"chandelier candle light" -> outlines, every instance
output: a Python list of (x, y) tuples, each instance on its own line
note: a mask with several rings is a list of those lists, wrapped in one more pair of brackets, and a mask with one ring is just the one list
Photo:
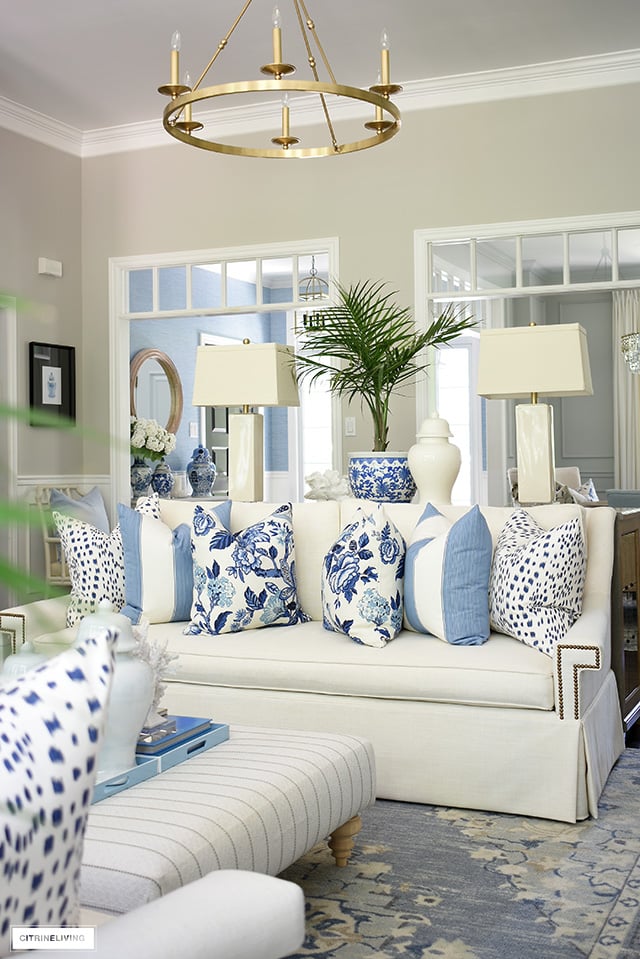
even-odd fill
[[(220, 83), (202, 87), (203, 82), (253, 1), (246, 0), (242, 9), (197, 80), (192, 86), (188, 73), (180, 83), (180, 62), (181, 36), (177, 30), (171, 40), (169, 82), (158, 87), (158, 92), (171, 98), (163, 113), (163, 126), (170, 135), (190, 145), (215, 152), (240, 156), (270, 158), (300, 158), (334, 156), (362, 150), (381, 144), (395, 135), (400, 129), (400, 112), (389, 97), (401, 91), (402, 87), (390, 82), (390, 53), (389, 35), (385, 29), (381, 34), (380, 69), (377, 83), (367, 89), (341, 84), (337, 82), (304, 0), (291, 0), (306, 53), (312, 79), (288, 79), (297, 71), (294, 65), (283, 61), (283, 37), (281, 13), (279, 7), (274, 8), (272, 19), (272, 62), (261, 66), (260, 71), (267, 78)], [(219, 97), (241, 94), (257, 94), (267, 101), (274, 92), (281, 96), (281, 133), (271, 138), (272, 148), (266, 146), (250, 147), (221, 141), (206, 132), (207, 124), (215, 125), (215, 113), (201, 114), (203, 122), (193, 117), (193, 107), (210, 104)], [(306, 111), (311, 101), (318, 97), (321, 109), (318, 118), (322, 117), (327, 128), (330, 143), (319, 146), (296, 147), (301, 140), (291, 133), (291, 93), (304, 94), (295, 102), (298, 109)], [(368, 136), (339, 143), (328, 103), (335, 98), (340, 108), (347, 101), (364, 102), (374, 106), (374, 120), (364, 123)], [(328, 79), (321, 79), (317, 61), (323, 62)]]

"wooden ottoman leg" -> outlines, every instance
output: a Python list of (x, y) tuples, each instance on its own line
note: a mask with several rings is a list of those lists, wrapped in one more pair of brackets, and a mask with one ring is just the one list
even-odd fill
[(338, 827), (329, 837), (328, 844), (336, 863), (337, 867), (343, 867), (347, 865), (349, 857), (354, 846), (354, 837), (360, 832), (362, 825), (360, 815), (355, 815), (345, 823)]

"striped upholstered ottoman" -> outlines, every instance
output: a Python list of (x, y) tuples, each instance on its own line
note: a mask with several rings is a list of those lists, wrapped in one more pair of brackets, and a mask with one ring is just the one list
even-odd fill
[(242, 869), (277, 875), (327, 836), (338, 865), (345, 865), (360, 825), (359, 813), (375, 800), (375, 761), (370, 743), (350, 736), (232, 726), (229, 740), (151, 779), (91, 806), (88, 820), (81, 877), (81, 906), (111, 914), (125, 913), (217, 869)]

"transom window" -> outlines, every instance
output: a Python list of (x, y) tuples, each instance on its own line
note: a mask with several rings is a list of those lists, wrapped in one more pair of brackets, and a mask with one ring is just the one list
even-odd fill
[(126, 306), (124, 314), (131, 319), (169, 313), (174, 316), (207, 315), (252, 309), (268, 311), (274, 303), (291, 307), (300, 306), (301, 300), (298, 294), (301, 281), (308, 277), (313, 266), (319, 277), (328, 283), (330, 274), (328, 250), (321, 249), (312, 253), (277, 257), (255, 257), (244, 259), (231, 258), (208, 262), (186, 262), (167, 265), (143, 266), (127, 270)]
[[(640, 275), (640, 216), (633, 214), (627, 217), (576, 218), (562, 223), (563, 228), (553, 229), (555, 220), (527, 224), (505, 224), (498, 227), (465, 228), (461, 231), (449, 231), (441, 238), (433, 231), (417, 231), (417, 245), (426, 264), (425, 286), (427, 298), (448, 299), (479, 295), (513, 296), (535, 293), (621, 288), (637, 285)], [(456, 288), (451, 281), (452, 276), (464, 277), (464, 288)]]

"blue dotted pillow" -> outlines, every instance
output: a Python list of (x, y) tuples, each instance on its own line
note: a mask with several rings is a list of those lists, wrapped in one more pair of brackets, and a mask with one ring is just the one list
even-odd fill
[(190, 624), (185, 629), (186, 634), (220, 634), (267, 626), (289, 626), (309, 619), (298, 604), (295, 570), (295, 556), (291, 504), (284, 504), (263, 520), (235, 534), (231, 533), (217, 513), (197, 505), (194, 512), (191, 541), (194, 587)]
[(10, 925), (77, 925), (79, 884), (85, 826), (96, 773), (96, 760), (105, 719), (113, 662), (115, 634), (106, 631), (103, 638), (89, 640), (66, 651), (14, 681), (0, 687), (0, 956), (10, 953)]
[[(125, 604), (125, 570), (122, 535), (118, 524), (111, 533), (106, 533), (92, 525), (54, 510), (52, 514), (57, 528), (71, 579), (71, 594), (67, 612), (67, 626), (75, 626), (85, 615), (95, 612), (100, 601), (107, 600), (119, 611)], [(159, 497), (157, 493), (138, 502), (135, 510), (160, 519)]]
[(568, 522), (547, 530), (541, 527), (526, 510), (518, 508), (504, 525), (497, 542), (492, 567), (489, 593), (491, 626), (497, 631), (517, 638), (549, 655), (553, 655), (556, 646), (581, 614), (586, 562), (586, 549), (581, 518), (577, 516)]
[(403, 537), (386, 515), (382, 506), (378, 505), (369, 513), (358, 507), (356, 520), (346, 527), (325, 557), (322, 572), (322, 592), (323, 624), (326, 629), (344, 633), (357, 643), (375, 647), (383, 647), (401, 631), (403, 619), (403, 585), (405, 554), (405, 543)]

